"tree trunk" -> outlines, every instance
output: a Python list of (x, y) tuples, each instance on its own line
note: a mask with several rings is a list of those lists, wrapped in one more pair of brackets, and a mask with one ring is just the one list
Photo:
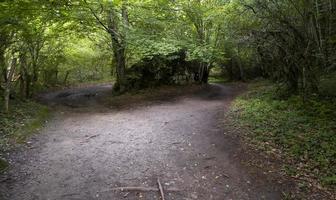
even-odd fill
[(5, 92), (4, 97), (5, 103), (4, 107), (5, 105), (5, 112), (7, 113), (9, 110), (9, 102), (11, 86), (12, 79), (14, 75), (16, 64), (16, 58), (13, 58), (9, 71), (9, 72), (6, 79), (7, 79), (5, 86)]
[(202, 73), (200, 75), (200, 81), (203, 85), (204, 84), (208, 83), (209, 71), (209, 64), (202, 63), (201, 70)]
[(240, 80), (245, 81), (245, 75), (244, 70), (240, 59), (238, 56), (237, 61), (239, 68), (240, 76)]
[(115, 66), (116, 70), (117, 78), (114, 88), (116, 91), (123, 92), (126, 90), (126, 79), (125, 75), (126, 59), (126, 54), (125, 56), (126, 48), (126, 34), (127, 30), (126, 30), (129, 25), (128, 15), (127, 8), (127, 0), (122, 1), (121, 16), (122, 20), (120, 18), (115, 10), (115, 7), (113, 1), (109, 1), (109, 9), (107, 9), (107, 24), (105, 24), (90, 6), (86, 0), (84, 0), (93, 15), (99, 23), (110, 35), (112, 43), (113, 55), (113, 62), (115, 62)]
[[(118, 26), (118, 21), (116, 21), (117, 16), (114, 10), (114, 8), (111, 8), (109, 15), (108, 25), (108, 29), (111, 37), (112, 43), (113, 53), (115, 61), (116, 67), (116, 71), (117, 79), (115, 84), (114, 89), (119, 92), (125, 92), (126, 88), (126, 79), (125, 75), (126, 61), (126, 46), (125, 41), (126, 33), (122, 34), (119, 27)], [(126, 27), (128, 24), (128, 17), (127, 10), (125, 5), (123, 5), (122, 12), (122, 18), (123, 18), (119, 23), (123, 23)]]
[(115, 57), (117, 62), (116, 63), (116, 67), (117, 83), (116, 89), (120, 92), (124, 92), (126, 89), (126, 84), (125, 70), (126, 62), (125, 55), (125, 51), (123, 47), (120, 47), (114, 51), (115, 53)]
[[(125, 47), (123, 44), (123, 40), (121, 43), (118, 39), (118, 37), (115, 32), (116, 31), (111, 31), (110, 33), (112, 41), (113, 52), (113, 56), (114, 56), (117, 79), (115, 84), (114, 89), (119, 92), (125, 92), (126, 88), (126, 83), (125, 70), (126, 64)], [(110, 24), (112, 30), (115, 30), (113, 23)]]
[[(5, 53), (1, 51), (0, 54), (0, 68), (1, 72), (0, 70), (1, 77), (2, 77), (4, 82), (8, 81), (7, 80), (7, 70), (5, 62), (4, 54)], [(1, 79), (0, 77), (0, 81), (1, 83)]]
[(70, 73), (70, 71), (66, 71), (66, 74), (63, 80), (63, 85), (66, 85), (67, 80)]
[(238, 44), (237, 51), (237, 62), (239, 69), (240, 80), (245, 81), (245, 75), (241, 60), (240, 55), (240, 48)]
[(33, 73), (30, 80), (31, 84), (30, 82), (31, 86), (31, 92), (29, 97), (31, 97), (34, 93), (36, 88), (37, 82), (39, 78), (38, 75), (39, 77), (37, 66), (38, 68), (37, 63), (38, 62), (33, 61), (32, 65)]
[(20, 96), (24, 98), (28, 98), (29, 96), (29, 91), (27, 94), (27, 87), (28, 77), (29, 75), (27, 70), (27, 66), (26, 59), (24, 54), (21, 54), (20, 57), (19, 61), (20, 69)]

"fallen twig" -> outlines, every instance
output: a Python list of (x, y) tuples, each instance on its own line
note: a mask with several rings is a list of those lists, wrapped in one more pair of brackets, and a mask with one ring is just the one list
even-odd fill
[(96, 137), (100, 135), (98, 134), (94, 135), (93, 135), (86, 138), (86, 140), (88, 140)]
[(99, 136), (101, 134), (98, 134), (90, 136), (87, 137), (82, 141), (79, 143), (85, 143), (89, 141), (91, 139)]
[(113, 191), (137, 191), (144, 192), (159, 191), (157, 188), (151, 187), (115, 187), (117, 188), (112, 188)]
[[(123, 191), (128, 192), (132, 191), (147, 192), (157, 192), (161, 191), (157, 188), (153, 187), (115, 187), (117, 188), (108, 189), (110, 190), (101, 191), (101, 192), (118, 191)], [(167, 188), (166, 191), (173, 192), (180, 192), (181, 190), (174, 188)]]
[(222, 176), (225, 176), (223, 177), (229, 178), (229, 175), (225, 174), (222, 174)]
[(161, 200), (165, 200), (164, 196), (164, 192), (159, 178), (157, 180), (158, 186), (161, 196)]

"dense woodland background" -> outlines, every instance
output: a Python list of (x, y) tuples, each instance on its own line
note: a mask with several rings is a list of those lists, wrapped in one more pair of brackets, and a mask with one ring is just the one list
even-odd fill
[[(272, 134), (274, 141), (297, 154), (301, 158), (315, 161), (309, 169), (317, 176), (322, 174), (328, 184), (336, 184), (335, 170), (330, 170), (336, 163), (334, 109), (336, 92), (336, 0), (42, 0), (1, 0), (0, 5), (0, 99), (2, 111), (15, 112), (16, 106), (11, 110), (11, 101), (16, 102), (31, 98), (38, 93), (47, 89), (91, 82), (113, 82), (115, 92), (119, 93), (161, 85), (175, 85), (195, 83), (204, 84), (214, 77), (221, 77), (231, 81), (247, 81), (258, 78), (263, 78), (272, 82), (272, 94), (277, 92), (277, 97), (266, 95), (268, 104), (259, 96), (252, 99), (241, 99), (236, 105), (237, 109), (249, 108), (243, 114), (246, 124), (252, 119), (261, 123), (276, 116), (268, 116), (272, 108), (276, 108), (281, 119), (286, 122), (287, 118), (295, 118), (292, 124), (280, 125), (288, 128)], [(297, 133), (308, 132), (316, 129), (313, 136), (292, 136)], [(279, 133), (292, 130), (291, 135), (285, 137)], [(285, 115), (283, 110), (291, 110), (291, 114)], [(268, 126), (266, 132), (277, 130)], [(254, 129), (265, 131), (261, 125)], [(302, 124), (310, 124), (299, 129)], [(316, 165), (321, 168), (316, 172)], [(307, 106), (312, 109), (306, 112)]]
[(318, 94), (322, 77), (335, 71), (336, 20), (334, 0), (323, 1), (319, 0), (300, 1), (284, 0), (280, 1), (240, 0), (215, 0), (171, 1), (167, 0), (151, 1), (109, 1), (71, 0), (52, 1), (17, 0), (13, 1), (1, 1), (0, 27), (1, 35), (0, 45), (1, 89), (6, 99), (9, 94), (16, 97), (28, 98), (44, 88), (82, 82), (115, 79), (115, 89), (123, 92), (137, 86), (147, 86), (143, 79), (153, 79), (154, 83), (207, 82), (209, 73), (212, 68), (220, 68), (232, 80), (245, 80), (261, 76), (278, 82), (291, 93), (299, 93), (306, 97), (313, 92)]

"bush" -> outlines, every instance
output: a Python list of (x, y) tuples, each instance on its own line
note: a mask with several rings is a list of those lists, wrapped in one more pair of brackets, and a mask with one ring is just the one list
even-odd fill
[(139, 62), (130, 67), (127, 71), (127, 81), (128, 85), (127, 90), (138, 89), (142, 89), (162, 85), (169, 85), (176, 84), (181, 85), (185, 83), (193, 82), (198, 81), (198, 66), (199, 62), (190, 61), (186, 61), (186, 52), (182, 50), (177, 52), (166, 55), (155, 55), (151, 57), (145, 58)]

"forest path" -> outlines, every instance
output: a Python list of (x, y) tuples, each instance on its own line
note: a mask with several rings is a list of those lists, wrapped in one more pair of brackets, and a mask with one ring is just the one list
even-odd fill
[(139, 106), (128, 106), (124, 108), (116, 109), (100, 105), (99, 98), (104, 98), (110, 93), (111, 85), (102, 85), (79, 89), (66, 90), (43, 95), (43, 99), (50, 105), (66, 105), (57, 108), (54, 116), (41, 131), (41, 134), (35, 136), (29, 143), (29, 147), (15, 153), (12, 157), (13, 167), (7, 174), (9, 178), (1, 184), (0, 190), (5, 195), (3, 199), (18, 200), (74, 200), (107, 199), (111, 200), (130, 199), (159, 199), (159, 192), (128, 192), (112, 191), (113, 187), (130, 186), (157, 187), (157, 178), (160, 178), (164, 188), (178, 188), (180, 192), (166, 192), (166, 200), (175, 199), (179, 200), (186, 199), (216, 200), (233, 199), (281, 199), (282, 189), (259, 170), (258, 173), (253, 173), (239, 163), (239, 146), (238, 142), (227, 136), (223, 118), (228, 109), (233, 98), (242, 90), (242, 86), (229, 86), (214, 84), (196, 93), (163, 101), (155, 101)]

